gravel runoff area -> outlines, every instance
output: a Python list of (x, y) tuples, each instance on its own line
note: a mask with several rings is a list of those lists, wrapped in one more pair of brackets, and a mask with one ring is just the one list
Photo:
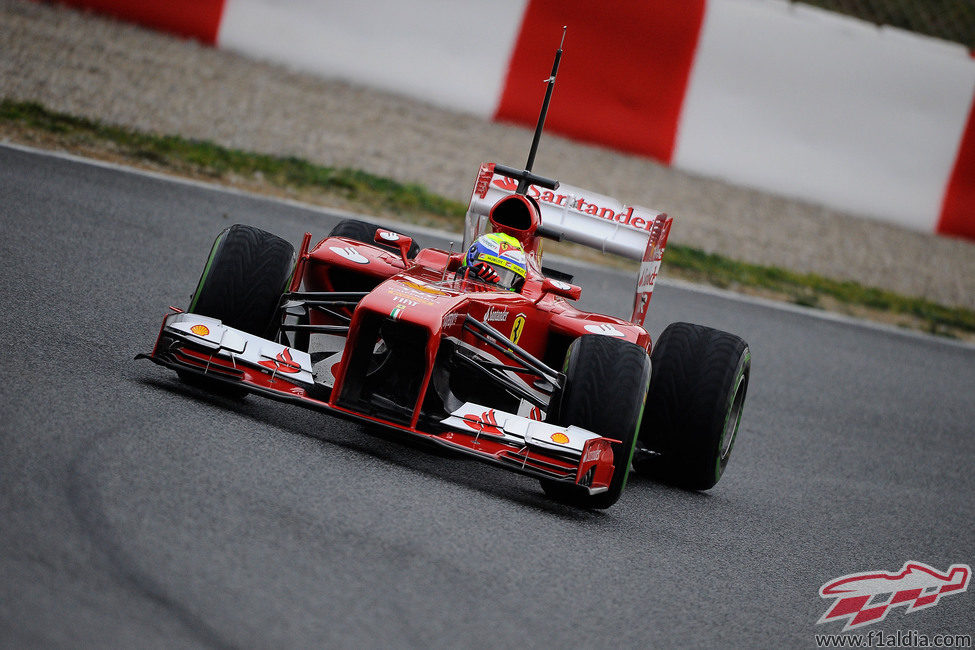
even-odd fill
[[(36, 101), (54, 110), (138, 129), (209, 140), (240, 149), (302, 157), (324, 165), (356, 168), (402, 181), (420, 183), (446, 196), (466, 203), (480, 161), (491, 160), (517, 165), (524, 161), (531, 140), (530, 129), (499, 124), (343, 82), (321, 79), (88, 13), (24, 0), (0, 0), (0, 97)], [(859, 282), (946, 304), (975, 308), (975, 243), (919, 233), (681, 172), (652, 161), (545, 134), (534, 170), (630, 203), (660, 209), (676, 217), (672, 241), (746, 261)]]

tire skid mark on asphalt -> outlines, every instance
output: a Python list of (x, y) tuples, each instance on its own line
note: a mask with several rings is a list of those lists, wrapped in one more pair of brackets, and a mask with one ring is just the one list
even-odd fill
[(84, 534), (88, 536), (111, 570), (108, 574), (137, 595), (159, 606), (183, 626), (193, 637), (207, 646), (217, 648), (234, 648), (234, 644), (225, 639), (212, 627), (183, 603), (173, 596), (147, 572), (140, 568), (137, 559), (126, 549), (122, 538), (114, 528), (107, 515), (98, 485), (92, 478), (97, 473), (93, 470), (103, 461), (98, 451), (101, 445), (122, 433), (119, 429), (97, 431), (68, 462), (65, 491), (69, 507), (78, 521)]

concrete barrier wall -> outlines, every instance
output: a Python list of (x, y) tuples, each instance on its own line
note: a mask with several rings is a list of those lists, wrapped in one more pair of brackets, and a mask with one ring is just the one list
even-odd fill
[(307, 0), (176, 0), (162, 4), (126, 0), (69, 0), (67, 4), (89, 7), (246, 54), (325, 76), (373, 86), (488, 118), (533, 125), (563, 24), (570, 26), (562, 68), (547, 126), (553, 131), (659, 160), (690, 171), (922, 230), (975, 238), (975, 60), (965, 48), (780, 0), (619, 0), (610, 6), (578, 0), (499, 0), (489, 3), (376, 0), (362, 4)]
[(517, 37), (525, 4), (524, 0), (496, 0), (481, 2), (371, 0), (364, 2), (323, 2), (319, 0), (227, 0), (218, 36), (217, 44), (242, 53), (282, 63), (332, 78), (340, 78), (418, 98), (445, 107), (486, 116), (491, 115), (504, 83), (509, 55)]
[(727, 179), (735, 183), (788, 194), (861, 214), (873, 215), (909, 227), (931, 231), (938, 227), (947, 186), (965, 129), (975, 87), (975, 62), (963, 48), (897, 30), (883, 29), (803, 5), (747, 0), (710, 2), (681, 116), (674, 164), (682, 168)]

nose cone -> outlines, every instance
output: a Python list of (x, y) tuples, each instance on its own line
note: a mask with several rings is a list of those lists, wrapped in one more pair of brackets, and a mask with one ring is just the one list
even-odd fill
[(422, 326), (432, 332), (440, 329), (444, 315), (456, 306), (463, 298), (459, 292), (441, 283), (433, 283), (418, 279), (406, 279), (397, 277), (382, 283), (360, 302), (358, 309), (363, 309), (395, 320), (399, 320)]

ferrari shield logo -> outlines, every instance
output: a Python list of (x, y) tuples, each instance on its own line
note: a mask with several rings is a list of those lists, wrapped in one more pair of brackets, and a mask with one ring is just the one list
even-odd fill
[(519, 341), (525, 325), (525, 314), (518, 314), (514, 320), (509, 338), (511, 342), (517, 345)]

